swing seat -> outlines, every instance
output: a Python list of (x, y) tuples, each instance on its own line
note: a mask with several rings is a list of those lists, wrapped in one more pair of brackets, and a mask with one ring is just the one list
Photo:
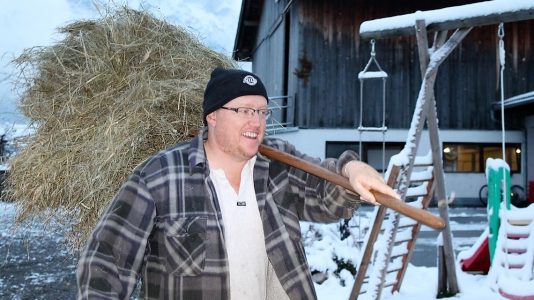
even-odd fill
[(388, 78), (388, 76), (386, 72), (382, 71), (363, 71), (358, 73), (358, 79), (373, 79)]

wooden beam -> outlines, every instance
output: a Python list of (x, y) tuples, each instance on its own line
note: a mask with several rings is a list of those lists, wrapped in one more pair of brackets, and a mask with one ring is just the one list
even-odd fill
[(523, 1), (511, 0), (505, 5), (504, 1), (489, 1), (422, 12), (420, 11), (410, 14), (372, 20), (363, 22), (360, 27), (360, 38), (365, 39), (376, 39), (415, 34), (415, 21), (420, 19), (425, 20), (427, 32), (444, 31), (468, 27), (484, 26), (510, 22), (515, 22), (534, 19), (534, 4), (530, 1)]
[[(428, 40), (425, 21), (420, 19), (415, 21), (415, 24), (414, 31), (416, 34), (416, 39), (418, 47), (418, 52), (420, 64), (420, 68), (422, 79), (425, 76), (430, 58), (428, 46)], [(439, 49), (441, 45), (436, 47), (435, 46), (435, 50)]]
[[(348, 190), (357, 194), (347, 178), (330, 170), (302, 159), (269, 146), (262, 144), (259, 147), (259, 152), (263, 155), (302, 170), (306, 172), (340, 186)], [(394, 210), (421, 223), (437, 230), (440, 230), (445, 227), (444, 220), (435, 216), (429, 212), (415, 207), (405, 203), (393, 197), (374, 190), (371, 190), (378, 203), (386, 207)]]
[[(415, 25), (416, 31), (416, 39), (418, 44), (423, 82), (427, 81), (432, 82), (431, 86), (424, 86), (425, 91), (424, 93), (427, 97), (424, 108), (425, 112), (432, 152), (434, 170), (434, 177), (436, 185), (436, 195), (440, 212), (440, 216), (448, 223), (442, 234), (443, 244), (440, 249), (441, 251), (438, 257), (438, 269), (439, 273), (438, 284), (438, 295), (454, 295), (459, 292), (459, 288), (457, 280), (451, 230), (450, 228), (445, 188), (441, 151), (441, 144), (439, 140), (439, 131), (437, 122), (436, 105), (434, 97), (434, 90), (433, 83), (436, 77), (439, 66), (460, 43), (466, 35), (470, 32), (471, 28), (464, 28), (458, 29), (445, 41), (446, 34), (440, 32), (436, 35), (432, 56), (428, 51), (428, 45), (426, 27), (424, 21), (418, 20)], [(446, 281), (447, 285), (442, 283)]]

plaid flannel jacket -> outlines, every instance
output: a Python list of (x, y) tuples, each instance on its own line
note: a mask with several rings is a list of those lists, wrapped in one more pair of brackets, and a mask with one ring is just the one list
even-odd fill
[[(138, 279), (142, 278), (141, 299), (170, 299), (205, 300), (230, 299), (228, 266), (225, 248), (224, 225), (214, 186), (209, 177), (209, 171), (202, 141), (208, 137), (206, 128), (200, 134), (189, 142), (178, 144), (153, 156), (137, 167), (115, 196), (94, 230), (79, 260), (77, 269), (78, 299), (128, 299), (135, 287)], [(322, 222), (333, 222), (342, 217), (344, 207), (358, 208), (354, 196), (343, 189), (302, 171), (258, 154), (254, 169), (254, 185), (263, 226), (268, 257), (283, 287), (291, 299), (317, 299), (301, 240), (299, 220)], [(297, 152), (291, 144), (278, 139), (265, 138), (265, 144), (321, 165), (339, 173), (343, 165), (357, 156), (354, 152), (347, 151), (337, 160), (327, 159), (322, 162)], [(352, 206), (347, 203), (352, 199)]]

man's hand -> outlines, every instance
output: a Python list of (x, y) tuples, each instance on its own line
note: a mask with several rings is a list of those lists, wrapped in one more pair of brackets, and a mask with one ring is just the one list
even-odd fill
[(353, 188), (360, 196), (362, 200), (375, 205), (379, 205), (371, 191), (372, 190), (388, 195), (400, 200), (400, 196), (390, 187), (385, 182), (381, 175), (373, 168), (364, 162), (354, 160), (345, 164), (342, 170), (342, 175), (348, 178), (350, 183)]

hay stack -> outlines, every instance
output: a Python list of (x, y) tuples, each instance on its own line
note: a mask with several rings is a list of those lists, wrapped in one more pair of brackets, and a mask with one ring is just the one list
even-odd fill
[(202, 107), (203, 91), (212, 69), (217, 66), (235, 67), (229, 59), (205, 47), (184, 30), (157, 19), (147, 13), (125, 8), (109, 10), (99, 20), (75, 22), (59, 30), (67, 36), (53, 46), (26, 50), (15, 62), (21, 71), (19, 83), (26, 90), (19, 103), (23, 113), (37, 125), (38, 129), (30, 144), (10, 162), (11, 170), (8, 185), (8, 196), (20, 203), (17, 221), (44, 217), (48, 220), (60, 218), (67, 222), (74, 222), (68, 243), (76, 249), (83, 245), (105, 207), (135, 166), (156, 152), (180, 141), (189, 139), (191, 133), (202, 126)]

